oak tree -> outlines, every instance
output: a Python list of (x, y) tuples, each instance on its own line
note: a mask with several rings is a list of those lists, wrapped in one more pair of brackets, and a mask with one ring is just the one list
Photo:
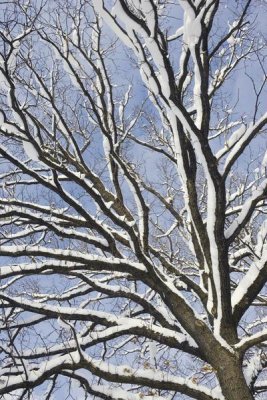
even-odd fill
[(266, 30), (264, 24), (265, 1), (183, 0), (13, 0), (0, 3), (0, 275), (0, 354), (1, 360), (0, 397), (4, 399), (88, 399), (125, 400), (154, 399), (241, 400), (263, 399), (266, 394), (267, 341), (266, 288), (267, 271), (266, 84)]

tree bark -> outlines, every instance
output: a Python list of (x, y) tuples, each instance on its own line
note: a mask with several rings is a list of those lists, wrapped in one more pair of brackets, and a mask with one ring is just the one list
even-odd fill
[(241, 365), (241, 361), (232, 355), (224, 356), (221, 357), (218, 353), (218, 357), (217, 364), (218, 364), (217, 371), (217, 376), (221, 386), (222, 392), (226, 400), (254, 400), (253, 396), (248, 386), (243, 373)]

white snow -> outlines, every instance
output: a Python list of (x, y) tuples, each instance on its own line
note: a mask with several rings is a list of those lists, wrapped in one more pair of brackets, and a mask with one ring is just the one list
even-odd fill
[(133, 262), (129, 260), (125, 260), (118, 258), (110, 258), (102, 257), (90, 254), (77, 251), (56, 249), (49, 249), (43, 246), (37, 246), (11, 245), (9, 246), (1, 246), (1, 250), (3, 254), (10, 254), (23, 252), (28, 251), (32, 255), (36, 254), (40, 255), (44, 254), (48, 257), (49, 256), (52, 258), (57, 257), (68, 258), (72, 258), (71, 262), (77, 260), (77, 261), (84, 260), (84, 262), (100, 262), (104, 266), (114, 266), (124, 264), (124, 263), (131, 268), (141, 271), (146, 271), (145, 266), (141, 263)]
[(196, 17), (193, 9), (190, 4), (186, 1), (184, 0), (180, 0), (180, 4), (181, 6), (184, 10), (184, 24), (183, 28), (184, 32), (183, 35), (183, 39), (186, 45), (191, 49), (198, 43), (201, 33), (202, 29), (201, 24), (202, 13), (201, 13)]
[(174, 34), (170, 35), (169, 37), (168, 35), (167, 41), (171, 41), (174, 40), (179, 37), (184, 33), (184, 27), (182, 26), (183, 27), (179, 27)]
[(225, 144), (223, 148), (217, 152), (216, 157), (217, 158), (219, 159), (220, 158), (230, 149), (236, 144), (238, 143), (239, 139), (243, 136), (246, 131), (246, 126), (245, 124), (241, 124), (241, 125), (237, 130), (233, 132), (229, 139), (225, 142)]
[(242, 206), (242, 208), (238, 216), (227, 229), (225, 232), (225, 236), (226, 238), (230, 238), (235, 232), (235, 231), (240, 225), (244, 220), (248, 214), (252, 204), (257, 198), (260, 198), (266, 189), (267, 179), (265, 179), (258, 187), (254, 189), (253, 194), (248, 198), (246, 200)]
[(19, 40), (15, 40), (12, 44), (13, 45), (13, 49), (10, 55), (7, 63), (8, 69), (11, 74), (13, 73), (16, 67), (17, 55), (20, 49), (20, 42)]
[(229, 153), (225, 161), (224, 170), (225, 171), (228, 165), (236, 155), (244, 143), (250, 140), (251, 137), (253, 137), (254, 133), (263, 122), (267, 120), (267, 112), (261, 116), (254, 124), (250, 123), (245, 132), (240, 137), (240, 138)]
[(26, 154), (32, 161), (39, 161), (39, 156), (37, 151), (33, 144), (29, 141), (23, 140), (23, 147)]
[(262, 365), (261, 361), (262, 353), (260, 350), (259, 352), (255, 353), (251, 358), (247, 360), (246, 364), (247, 364), (245, 369), (244, 370), (244, 374), (247, 384), (250, 385), (254, 377), (255, 378), (258, 374), (261, 369), (262, 369)]
[(267, 244), (265, 248), (265, 253), (260, 260), (255, 260), (253, 263), (250, 267), (248, 271), (241, 280), (237, 287), (232, 295), (232, 305), (233, 309), (234, 309), (244, 297), (249, 290), (250, 286), (252, 285), (259, 275), (262, 269), (267, 261)]

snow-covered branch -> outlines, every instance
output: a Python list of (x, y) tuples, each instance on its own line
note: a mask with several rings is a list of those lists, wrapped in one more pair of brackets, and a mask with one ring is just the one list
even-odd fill
[(91, 396), (106, 399), (162, 399), (175, 400), (183, 396), (206, 400), (258, 400), (260, 381), (264, 374), (266, 354), (266, 320), (261, 316), (266, 303), (267, 244), (266, 203), (267, 195), (265, 138), (267, 118), (264, 99), (266, 92), (266, 43), (262, 20), (266, 6), (260, 0), (237, 2), (234, 8), (217, 0), (200, 1), (111, 0), (40, 2), (1, 2), (0, 7), (0, 252), (1, 259), (0, 316), (0, 395), (21, 398), (40, 396), (48, 400), (55, 396), (79, 398)]

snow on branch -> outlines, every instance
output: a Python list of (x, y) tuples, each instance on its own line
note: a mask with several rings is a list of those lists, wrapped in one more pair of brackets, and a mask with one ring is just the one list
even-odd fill
[[(266, 320), (261, 314), (266, 303), (267, 239), (266, 208), (266, 152), (264, 138), (267, 120), (264, 99), (267, 84), (265, 65), (266, 43), (262, 26), (263, 3), (252, 9), (250, 0), (237, 3), (234, 10), (217, 0), (200, 1), (102, 0), (68, 2), (64, 0), (58, 2), (1, 2), (0, 43), (0, 235), (1, 276), (0, 299), (1, 363), (0, 396), (41, 396), (51, 400), (59, 387), (61, 397), (91, 396), (105, 399), (177, 399), (183, 396), (203, 400), (251, 400), (255, 397), (266, 358)], [(254, 89), (246, 89), (248, 79)]]

